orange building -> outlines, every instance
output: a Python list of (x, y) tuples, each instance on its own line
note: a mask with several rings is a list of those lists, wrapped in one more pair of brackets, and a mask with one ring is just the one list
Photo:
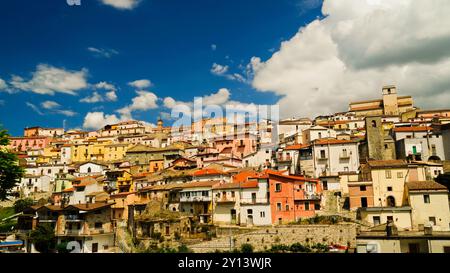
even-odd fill
[(320, 210), (321, 194), (322, 190), (318, 179), (312, 179), (301, 176), (284, 175), (283, 173), (270, 170), (265, 171), (269, 176), (269, 188), (272, 219), (272, 223), (282, 224), (296, 221), (302, 218), (314, 216), (317, 210)]

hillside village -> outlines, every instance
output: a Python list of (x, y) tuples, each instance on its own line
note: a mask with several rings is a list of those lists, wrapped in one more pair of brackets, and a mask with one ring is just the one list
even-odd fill
[[(3, 236), (21, 244), (18, 248), (26, 252), (37, 252), (29, 237), (30, 232), (43, 223), (51, 226), (58, 243), (77, 242), (81, 252), (138, 252), (143, 249), (184, 246), (196, 252), (230, 251), (245, 244), (252, 244), (256, 251), (264, 251), (274, 246), (296, 243), (304, 245), (325, 244), (329, 250), (364, 253), (375, 252), (399, 252), (450, 253), (450, 211), (449, 207), (450, 165), (450, 109), (419, 109), (414, 104), (413, 98), (397, 91), (396, 86), (384, 86), (379, 99), (348, 103), (348, 111), (311, 119), (299, 117), (277, 121), (263, 120), (255, 124), (250, 122), (234, 125), (223, 119), (202, 120), (187, 130), (175, 130), (158, 119), (156, 128), (136, 120), (107, 125), (97, 131), (84, 131), (39, 127), (25, 128), (23, 136), (11, 137), (8, 149), (18, 155), (20, 164), (26, 173), (14, 190), (13, 201), (0, 203), (2, 207), (10, 206), (14, 200), (31, 198), (35, 203), (12, 217), (17, 221), (12, 231)], [(6, 239), (0, 244), (5, 250), (8, 246)]]

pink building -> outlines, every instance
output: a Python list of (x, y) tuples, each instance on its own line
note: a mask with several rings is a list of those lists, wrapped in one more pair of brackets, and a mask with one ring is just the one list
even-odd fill
[(245, 156), (256, 152), (257, 146), (257, 140), (255, 136), (248, 133), (241, 134), (237, 134), (233, 136), (228, 136), (221, 138), (216, 138), (214, 141), (214, 146), (220, 154), (231, 158), (236, 157), (241, 159)]
[(42, 137), (37, 136), (33, 137), (11, 137), (10, 140), (10, 144), (7, 148), (17, 151), (26, 151), (32, 149), (42, 149), (48, 146), (50, 143), (52, 139), (47, 137)]

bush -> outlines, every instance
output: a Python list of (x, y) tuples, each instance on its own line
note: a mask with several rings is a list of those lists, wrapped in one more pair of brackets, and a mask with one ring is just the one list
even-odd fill
[(63, 243), (58, 244), (56, 247), (57, 252), (60, 253), (70, 253), (70, 252), (67, 248), (68, 243), (67, 242), (63, 242)]
[(30, 207), (35, 204), (34, 203), (33, 199), (29, 198), (24, 198), (26, 199), (20, 199), (16, 201), (15, 200), (14, 207), (14, 211), (17, 213), (23, 212), (26, 208)]
[(31, 241), (34, 245), (37, 251), (41, 252), (42, 253), (47, 253), (54, 252), (56, 245), (56, 238), (55, 236), (53, 227), (49, 225), (38, 225), (36, 229), (31, 232), (30, 237)]
[(311, 252), (311, 249), (308, 247), (302, 245), (302, 244), (299, 243), (295, 243), (290, 246), (290, 251), (294, 253), (306, 253)]
[(183, 244), (179, 246), (178, 249), (178, 253), (190, 253), (194, 252), (190, 249), (184, 244)]
[(247, 244), (242, 244), (241, 247), (241, 252), (244, 253), (252, 253), (254, 252), (254, 248), (253, 245), (246, 243)]
[(272, 245), (269, 251), (269, 252), (278, 253), (283, 253), (288, 252), (290, 251), (290, 247), (288, 245), (280, 244), (275, 244), (277, 245)]

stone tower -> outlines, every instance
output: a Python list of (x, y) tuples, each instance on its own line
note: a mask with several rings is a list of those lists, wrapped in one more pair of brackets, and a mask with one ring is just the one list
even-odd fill
[(384, 137), (384, 132), (381, 117), (378, 116), (374, 117), (366, 117), (365, 121), (366, 123), (366, 136), (367, 154), (368, 158), (376, 160), (383, 160), (384, 156), (383, 157)]
[(163, 126), (163, 121), (160, 116), (159, 118), (158, 116), (157, 127), (158, 129), (162, 130)]
[(392, 86), (384, 86), (382, 90), (383, 103), (384, 115), (391, 116), (395, 116), (399, 115), (399, 113), (398, 100), (396, 87), (391, 85)]

